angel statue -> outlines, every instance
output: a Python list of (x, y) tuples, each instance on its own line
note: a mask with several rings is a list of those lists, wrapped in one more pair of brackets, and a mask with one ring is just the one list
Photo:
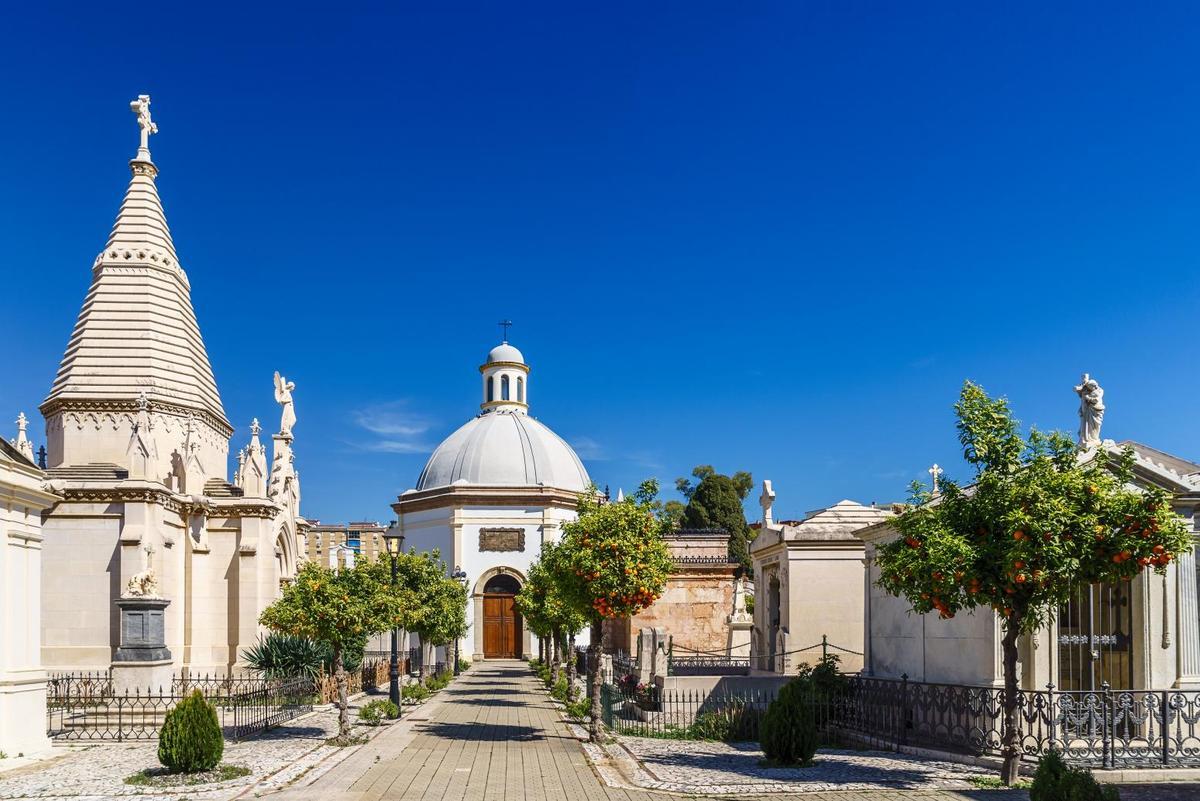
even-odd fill
[(292, 393), (295, 388), (294, 382), (290, 382), (276, 371), (274, 375), (275, 389), (275, 398), (282, 408), (280, 434), (290, 438), (292, 434), (292, 429), (296, 422), (296, 416), (293, 404)]
[(1105, 410), (1103, 399), (1104, 392), (1096, 380), (1084, 372), (1080, 384), (1074, 388), (1080, 399), (1079, 415), (1080, 419), (1079, 438), (1080, 445), (1086, 448), (1100, 443), (1100, 432)]

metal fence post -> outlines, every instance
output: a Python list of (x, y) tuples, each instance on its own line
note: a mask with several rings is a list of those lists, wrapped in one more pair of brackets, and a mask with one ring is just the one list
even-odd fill
[(1164, 690), (1161, 694), (1162, 716), (1161, 732), (1162, 742), (1162, 763), (1164, 767), (1169, 765), (1170, 746), (1169, 731), (1169, 708), (1168, 691)]
[(1055, 685), (1051, 682), (1046, 685), (1048, 693), (1047, 698), (1047, 715), (1050, 729), (1048, 749), (1050, 751), (1055, 750), (1057, 715), (1056, 708), (1054, 702), (1054, 693)]
[(901, 691), (901, 706), (899, 718), (899, 724), (900, 728), (899, 737), (899, 741), (901, 745), (906, 745), (907, 741), (907, 724), (908, 702), (908, 676), (905, 672), (901, 677), (902, 684)]
[(1113, 745), (1111, 738), (1111, 716), (1113, 708), (1111, 687), (1106, 680), (1102, 684), (1102, 735), (1103, 757), (1103, 768), (1110, 769), (1114, 766)]

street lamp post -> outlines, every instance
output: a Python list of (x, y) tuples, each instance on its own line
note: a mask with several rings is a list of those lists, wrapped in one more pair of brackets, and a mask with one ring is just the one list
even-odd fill
[[(461, 637), (456, 636), (454, 642), (454, 655), (453, 676), (460, 676), (460, 657), (459, 650)], [(467, 585), (467, 573), (457, 566), (451, 577), (460, 582), (465, 589)]]
[[(401, 699), (399, 683), (398, 644), (398, 633), (397, 628), (393, 627), (391, 632), (390, 649), (389, 680), (389, 698), (399, 711), (401, 705)], [(391, 561), (391, 586), (394, 593), (397, 585), (398, 558), (403, 548), (404, 536), (395, 525), (384, 533), (385, 544)]]

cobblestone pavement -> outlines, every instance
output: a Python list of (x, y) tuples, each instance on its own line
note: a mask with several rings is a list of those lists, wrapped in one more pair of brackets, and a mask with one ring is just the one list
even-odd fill
[[(974, 788), (969, 779), (982, 773), (980, 768), (949, 762), (933, 761), (896, 753), (865, 751), (821, 750), (814, 766), (808, 768), (772, 769), (761, 767), (762, 753), (753, 743), (736, 744), (621, 737), (617, 745), (608, 747), (607, 753), (620, 759), (620, 748), (635, 759), (624, 762), (624, 773), (640, 787), (686, 793), (710, 792), (737, 794), (761, 792), (804, 792), (888, 788), (969, 790)], [(632, 775), (630, 769), (642, 768)]]
[(323, 770), (326, 763), (346, 754), (347, 750), (324, 745), (324, 741), (336, 733), (336, 712), (323, 709), (242, 743), (226, 743), (223, 762), (248, 767), (252, 772), (248, 776), (214, 785), (157, 789), (125, 785), (124, 778), (144, 768), (158, 767), (156, 741), (130, 743), (78, 744), (54, 749), (59, 753), (50, 760), (0, 774), (0, 799), (25, 799), (85, 801), (133, 796), (142, 801), (171, 801), (183, 797), (200, 801), (223, 801), (245, 794), (259, 794), (279, 788), (314, 769)]

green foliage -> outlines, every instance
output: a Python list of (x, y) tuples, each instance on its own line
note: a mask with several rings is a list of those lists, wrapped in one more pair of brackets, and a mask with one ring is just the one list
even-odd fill
[(399, 717), (399, 709), (388, 699), (375, 699), (362, 706), (359, 710), (358, 717), (365, 725), (378, 726), (385, 719), (394, 719)]
[(432, 692), (439, 691), (447, 686), (453, 678), (452, 672), (448, 670), (443, 671), (425, 678), (424, 684), (426, 688)]
[(530, 631), (538, 637), (550, 637), (558, 633), (576, 634), (586, 626), (589, 620), (570, 600), (564, 593), (564, 589), (571, 579), (569, 564), (565, 559), (566, 551), (552, 543), (545, 543), (542, 547), (538, 560), (531, 566), (525, 582), (515, 600), (516, 607)]
[(411, 683), (403, 686), (401, 690), (401, 695), (402, 701), (420, 702), (425, 700), (431, 696), (432, 692), (422, 683)]
[(471, 661), (463, 658), (459, 658), (457, 662), (459, 672), (465, 672), (470, 669), (471, 665), (472, 665)]
[(721, 528), (730, 533), (729, 553), (732, 560), (750, 570), (749, 545), (753, 535), (745, 517), (743, 502), (754, 485), (751, 473), (740, 471), (731, 476), (718, 474), (710, 464), (695, 467), (692, 474), (699, 482), (695, 484), (684, 478), (676, 479), (677, 490), (689, 500), (679, 521), (682, 526), (692, 528)]
[(663, 522), (654, 515), (654, 482), (645, 482), (636, 494), (622, 502), (599, 504), (588, 494), (580, 499), (578, 519), (564, 525), (564, 534), (555, 556), (557, 582), (563, 602), (594, 624), (605, 618), (630, 617), (658, 600), (672, 567), (672, 561), (663, 538)]
[(224, 744), (222, 732), (215, 708), (196, 690), (167, 713), (159, 735), (158, 760), (173, 773), (193, 773), (210, 770), (217, 766), (223, 753)]
[(437, 550), (425, 554), (411, 550), (397, 558), (397, 583), (407, 592), (410, 602), (405, 609), (398, 627), (417, 634), (422, 641), (437, 645), (443, 645), (465, 635), (467, 628), (466, 618), (467, 590), (459, 581), (449, 577), (445, 563)]
[(569, 717), (579, 720), (584, 720), (590, 717), (592, 706), (592, 698), (584, 696), (575, 701), (566, 703), (565, 710)]
[(732, 728), (731, 720), (727, 717), (712, 711), (698, 713), (689, 730), (692, 739), (702, 740), (723, 741), (729, 740)]
[(339, 737), (348, 737), (350, 733), (347, 696), (348, 688), (344, 670), (344, 656), (352, 650), (360, 650), (368, 635), (401, 626), (406, 613), (413, 605), (413, 595), (403, 587), (395, 588), (391, 586), (389, 569), (377, 561), (360, 561), (353, 568), (343, 567), (336, 571), (315, 562), (307, 562), (300, 569), (292, 582), (284, 586), (282, 595), (262, 612), (259, 622), (276, 632), (325, 644), (332, 650), (334, 673), (337, 678), (339, 718)]
[[(260, 638), (257, 643), (243, 650), (243, 659), (249, 667), (270, 679), (298, 677), (316, 678), (321, 673), (331, 673), (333, 668), (333, 652), (328, 643), (321, 643), (305, 638), (272, 632)], [(366, 640), (364, 636), (359, 647), (355, 642), (348, 646), (343, 658), (347, 669), (354, 670), (360, 667)]]
[(1044, 626), (1077, 587), (1095, 582), (1116, 582), (1132, 578), (1149, 566), (1161, 574), (1176, 554), (1191, 546), (1190, 534), (1170, 505), (1167, 493), (1155, 487), (1131, 490), (1133, 457), (1129, 450), (1117, 461), (1100, 454), (1082, 461), (1075, 445), (1066, 435), (1033, 431), (1023, 440), (1004, 399), (990, 399), (979, 386), (966, 382), (957, 405), (959, 438), (966, 458), (977, 470), (970, 489), (944, 479), (937, 501), (917, 486), (911, 506), (893, 522), (901, 537), (879, 548), (880, 586), (892, 594), (904, 597), (919, 614), (937, 610), (943, 618), (983, 605), (990, 606), (1024, 634)]
[(819, 743), (818, 729), (811, 702), (812, 680), (810, 676), (794, 679), (782, 688), (775, 699), (770, 704), (760, 726), (760, 745), (768, 761), (778, 766), (810, 766)]
[(1073, 768), (1067, 765), (1058, 751), (1051, 751), (1041, 758), (1029, 794), (1030, 801), (1119, 801), (1119, 790), (1114, 785), (1100, 785), (1087, 769)]
[(550, 695), (553, 699), (564, 703), (567, 699), (567, 682), (565, 677), (560, 677), (557, 682), (554, 683), (550, 691)]

